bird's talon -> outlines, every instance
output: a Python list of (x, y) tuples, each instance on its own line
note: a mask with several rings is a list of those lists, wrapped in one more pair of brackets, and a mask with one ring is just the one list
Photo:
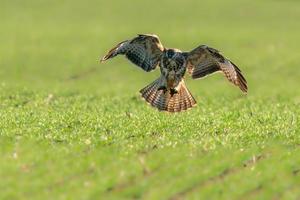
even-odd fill
[(167, 89), (165, 86), (161, 86), (157, 89), (158, 91), (163, 90), (164, 93), (166, 93)]
[(173, 95), (178, 93), (178, 91), (177, 90), (172, 88), (171, 90), (170, 88), (170, 93), (172, 98), (173, 96)]

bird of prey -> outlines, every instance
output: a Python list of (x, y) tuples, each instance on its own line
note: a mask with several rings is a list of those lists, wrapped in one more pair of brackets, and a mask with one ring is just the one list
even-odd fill
[(138, 36), (130, 40), (126, 40), (118, 44), (107, 53), (101, 60), (101, 62), (119, 55), (125, 55), (131, 62), (147, 72), (154, 70), (159, 66), (161, 73), (160, 77), (139, 91), (143, 98), (151, 105), (161, 111), (174, 112), (178, 112), (186, 110), (196, 105), (196, 101), (185, 85), (184, 78), (186, 71), (194, 79), (202, 78), (210, 74), (217, 72), (222, 72), (229, 81), (240, 88), (242, 92), (247, 93), (247, 82), (243, 76), (240, 69), (232, 62), (226, 58), (217, 50), (205, 45), (201, 45), (189, 52), (183, 52), (178, 49), (164, 47), (157, 36), (152, 34), (139, 34)]

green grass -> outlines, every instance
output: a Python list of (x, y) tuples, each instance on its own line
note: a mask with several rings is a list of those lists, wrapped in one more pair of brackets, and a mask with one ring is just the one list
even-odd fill
[[(292, 0), (285, 1), (275, 0), (182, 1), (178, 0), (154, 1), (57, 1), (17, 1), (1, 0), (0, 12), (0, 199), (195, 199), (300, 199), (300, 193), (300, 111), (299, 68), (300, 2)], [(176, 115), (159, 112), (147, 105), (139, 96), (138, 91), (157, 77), (160, 72), (146, 73), (120, 57), (100, 65), (99, 58), (116, 43), (132, 37), (139, 33), (156, 33), (165, 46), (189, 50), (201, 44), (206, 44), (220, 50), (240, 66), (249, 84), (249, 93), (246, 97), (235, 87), (229, 84), (220, 73), (197, 81), (187, 78), (187, 85), (198, 102), (197, 108)]]

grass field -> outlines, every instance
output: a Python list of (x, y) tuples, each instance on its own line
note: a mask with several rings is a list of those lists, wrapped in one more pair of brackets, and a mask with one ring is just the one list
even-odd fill
[[(300, 39), (300, 2), (295, 0), (274, 0), (182, 1), (178, 0), (154, 1), (75, 1), (67, 0), (40, 1), (36, 0), (24, 1), (1, 0), (0, 15), (0, 199), (216, 199), (300, 199), (300, 91), (299, 87), (300, 75), (299, 47)], [(249, 83), (249, 93), (246, 97), (220, 74), (196, 81), (187, 77), (187, 85), (198, 102), (197, 108), (176, 115), (159, 112), (147, 105), (139, 96), (138, 91), (156, 78), (160, 72), (146, 73), (120, 57), (103, 64), (98, 61), (111, 47), (122, 40), (134, 37), (138, 33), (154, 33), (159, 35), (164, 46), (190, 50), (202, 43), (217, 48), (239, 65)]]

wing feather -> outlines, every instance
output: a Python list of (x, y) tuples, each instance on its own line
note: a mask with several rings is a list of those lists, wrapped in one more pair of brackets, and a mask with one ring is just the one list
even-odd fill
[(159, 39), (158, 36), (154, 35), (146, 34), (139, 34), (139, 35), (131, 40), (126, 40), (120, 43), (110, 50), (101, 60), (101, 62), (114, 57), (120, 54), (125, 55), (127, 59), (147, 72), (152, 70), (156, 68), (160, 61), (161, 56), (164, 49), (164, 48)]
[(240, 88), (243, 92), (247, 93), (248, 88), (247, 86), (247, 82), (243, 75), (241, 71), (234, 63), (227, 59), (222, 55), (221, 55), (219, 51), (213, 48), (209, 47), (205, 45), (201, 45), (195, 49), (190, 52), (183, 54), (186, 56), (187, 64), (187, 68), (189, 73), (193, 79), (201, 78), (216, 72), (221, 71), (229, 81)]

